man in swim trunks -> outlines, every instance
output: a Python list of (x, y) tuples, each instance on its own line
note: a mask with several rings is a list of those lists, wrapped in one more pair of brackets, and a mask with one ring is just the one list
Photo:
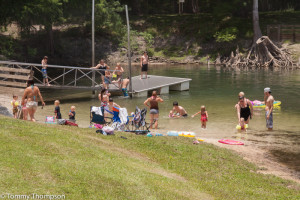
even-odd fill
[(249, 124), (250, 118), (252, 119), (253, 113), (253, 106), (250, 100), (246, 99), (243, 92), (240, 92), (238, 98), (239, 98), (239, 102), (237, 103), (235, 107), (237, 111), (238, 121), (239, 119), (239, 125), (241, 122), (241, 118), (244, 118), (246, 124)]
[(38, 106), (37, 97), (38, 95), (42, 103), (42, 106), (45, 106), (45, 102), (43, 100), (42, 96), (38, 87), (36, 86), (34, 86), (34, 82), (33, 80), (29, 80), (27, 81), (27, 85), (28, 87), (24, 90), (24, 94), (22, 98), (22, 105), (24, 106), (25, 101), (26, 97), (27, 99), (26, 107), (28, 112), (31, 119), (31, 121), (35, 122), (35, 120), (34, 115), (36, 111)]
[(267, 87), (267, 88), (264, 89), (264, 99), (266, 107), (265, 108), (266, 114), (265, 112), (266, 122), (266, 127), (267, 127), (269, 131), (273, 130), (273, 108), (274, 98), (271, 94), (271, 89)]
[(105, 63), (103, 59), (100, 60), (98, 65), (94, 67), (92, 67), (90, 68), (96, 69), (100, 69), (102, 83), (104, 84), (105, 83), (104, 80), (106, 69), (107, 71), (110, 67)]
[(188, 115), (186, 111), (182, 106), (178, 106), (178, 102), (176, 101), (174, 101), (173, 104), (173, 109), (170, 111), (169, 116), (170, 117), (178, 118), (183, 117), (187, 117)]
[(141, 56), (141, 61), (140, 65), (141, 69), (141, 79), (143, 78), (143, 74), (145, 74), (147, 80), (148, 63), (148, 56), (146, 50), (143, 54), (143, 56)]

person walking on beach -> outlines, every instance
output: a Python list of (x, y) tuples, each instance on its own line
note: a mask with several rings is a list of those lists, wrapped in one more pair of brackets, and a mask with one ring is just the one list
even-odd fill
[(45, 106), (45, 102), (43, 100), (42, 96), (38, 87), (36, 86), (34, 86), (34, 80), (29, 80), (27, 81), (27, 85), (28, 87), (24, 90), (24, 94), (22, 98), (22, 103), (20, 104), (24, 105), (25, 104), (25, 100), (27, 97), (27, 101), (26, 105), (29, 116), (30, 116), (30, 120), (34, 122), (36, 121), (34, 117), (34, 115), (36, 111), (38, 106), (37, 97), (38, 96), (39, 96), (41, 103), (42, 101), (42, 106)]
[(106, 69), (107, 71), (110, 67), (105, 63), (103, 59), (100, 60), (98, 65), (94, 67), (92, 67), (90, 68), (96, 69), (100, 69), (102, 84), (104, 84), (104, 80)]
[(47, 70), (48, 64), (47, 66), (48, 57), (46, 56), (45, 55), (41, 62), (42, 66), (42, 69), (41, 69), (43, 77), (43, 84), (45, 85), (47, 82), (47, 86), (51, 86), (50, 85), (48, 81)]
[(159, 110), (158, 103), (161, 102), (163, 102), (163, 99), (162, 99), (158, 96), (156, 91), (153, 91), (152, 94), (152, 96), (145, 101), (144, 104), (146, 106), (150, 108), (150, 128), (151, 130), (154, 122), (155, 124), (155, 128), (156, 130), (158, 126)]
[(271, 94), (271, 89), (268, 87), (264, 89), (264, 99), (266, 107), (265, 108), (266, 114), (265, 112), (266, 122), (266, 127), (267, 127), (269, 131), (273, 130), (273, 108), (274, 98)]
[(239, 124), (241, 124), (241, 118), (244, 118), (246, 124), (249, 124), (250, 119), (252, 119), (253, 115), (253, 106), (249, 99), (245, 98), (244, 95), (245, 95), (244, 92), (240, 92), (238, 96), (239, 100), (235, 107), (237, 111), (237, 115)]
[(141, 66), (141, 79), (143, 79), (143, 74), (145, 74), (146, 78), (144, 79), (147, 79), (148, 63), (149, 59), (148, 61), (148, 56), (146, 50), (141, 57), (140, 68)]

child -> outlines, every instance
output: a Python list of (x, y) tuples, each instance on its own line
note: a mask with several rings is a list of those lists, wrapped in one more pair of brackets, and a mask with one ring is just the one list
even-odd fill
[(28, 115), (27, 106), (26, 108), (27, 101), (27, 97), (24, 101), (24, 105), (22, 107), (23, 116), (23, 120), (27, 120)]
[(124, 70), (120, 65), (120, 63), (117, 63), (117, 67), (116, 65), (114, 72), (113, 70), (113, 74), (116, 74), (117, 76), (117, 80), (113, 82), (116, 83), (114, 82), (118, 83), (119, 88), (121, 88), (121, 85), (122, 75), (124, 71)]
[(13, 114), (14, 118), (17, 118), (18, 112), (18, 107), (19, 103), (18, 100), (18, 96), (14, 95), (13, 96), (13, 102), (12, 100), (11, 104), (13, 107)]
[(47, 66), (48, 68), (47, 63), (48, 57), (46, 56), (45, 55), (42, 61), (41, 60), (42, 67), (41, 71), (43, 76), (43, 84), (45, 85), (47, 82), (47, 86), (51, 86), (50, 85), (48, 81), (47, 72)]
[(247, 126), (249, 125), (245, 124), (245, 119), (244, 118), (240, 118), (240, 123), (237, 127), (237, 129), (243, 131), (248, 131), (246, 129), (249, 127)]
[(177, 101), (174, 101), (173, 104), (173, 108), (169, 113), (169, 117), (179, 118), (182, 117), (187, 117), (188, 115), (185, 109), (181, 106), (179, 106)]
[(55, 112), (56, 119), (62, 119), (62, 118), (59, 105), (60, 103), (60, 101), (59, 100), (55, 100), (54, 105), (55, 105), (55, 109), (54, 114)]
[(76, 107), (75, 106), (71, 106), (71, 109), (69, 113), (69, 120), (73, 122), (77, 121), (75, 119), (76, 112), (75, 114), (75, 111)]
[(208, 121), (208, 114), (204, 105), (201, 106), (201, 111), (197, 112), (196, 114), (192, 115), (192, 118), (197, 115), (201, 113), (201, 122), (202, 126), (200, 126), (204, 129), (206, 129), (206, 121)]

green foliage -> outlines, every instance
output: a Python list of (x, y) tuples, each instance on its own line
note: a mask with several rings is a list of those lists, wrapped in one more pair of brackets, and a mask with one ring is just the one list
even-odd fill
[(28, 56), (33, 57), (35, 57), (37, 54), (37, 49), (36, 48), (32, 48), (28, 46), (27, 48)]
[(154, 42), (154, 38), (153, 35), (147, 32), (140, 32), (139, 35), (143, 37), (146, 43), (147, 47), (148, 47), (152, 46)]
[(14, 42), (13, 38), (9, 37), (10, 38), (2, 38), (1, 36), (0, 41), (0, 54), (1, 54), (8, 57), (14, 54), (14, 50), (15, 46), (14, 47)]
[(147, 48), (147, 50), (146, 50), (149, 57), (153, 57), (155, 52), (154, 49), (155, 48)]
[(221, 32), (216, 32), (214, 36), (217, 42), (229, 42), (234, 40), (235, 39), (236, 39), (238, 31), (236, 27), (228, 27), (230, 28), (226, 28), (220, 31)]

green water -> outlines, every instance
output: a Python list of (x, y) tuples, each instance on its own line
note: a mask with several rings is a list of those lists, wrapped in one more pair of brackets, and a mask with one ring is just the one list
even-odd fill
[[(166, 76), (191, 78), (190, 86), (190, 90), (181, 92), (176, 91), (160, 96), (165, 100), (160, 106), (159, 132), (165, 133), (169, 130), (186, 131), (194, 131), (199, 137), (221, 139), (221, 138), (238, 139), (243, 141), (249, 145), (256, 145), (263, 148), (267, 147), (270, 153), (278, 158), (278, 160), (285, 163), (300, 172), (300, 107), (299, 103), (300, 93), (300, 71), (275, 71), (271, 70), (247, 71), (232, 71), (214, 67), (189, 65), (175, 66), (150, 66), (149, 74)], [(234, 107), (238, 101), (237, 96), (240, 91), (245, 92), (246, 99), (255, 100), (263, 100), (263, 88), (270, 87), (275, 100), (282, 101), (281, 108), (274, 111), (274, 132), (266, 132), (264, 110), (255, 109), (253, 118), (250, 122), (249, 129), (246, 134), (241, 134), (236, 132), (237, 118), (236, 111)], [(42, 92), (45, 99), (60, 99), (62, 114), (66, 119), (71, 105), (76, 105), (76, 119), (81, 127), (88, 127), (89, 123), (89, 109), (91, 105), (100, 105), (99, 101), (95, 98), (91, 99), (91, 92), (79, 91), (57, 91), (47, 90)], [(183, 119), (169, 119), (168, 114), (172, 106), (172, 101), (178, 101), (180, 105), (184, 107), (190, 116), (200, 110), (200, 105), (205, 105), (209, 116), (206, 130), (202, 130), (199, 117)], [(124, 99), (116, 96), (114, 99), (121, 107), (126, 107), (129, 113), (134, 111), (136, 105), (142, 108), (145, 98)], [(39, 109), (37, 115), (38, 120), (43, 121), (46, 115), (53, 115), (54, 108), (53, 104), (49, 102), (43, 110)], [(139, 67), (134, 67), (134, 75), (139, 74)]]

